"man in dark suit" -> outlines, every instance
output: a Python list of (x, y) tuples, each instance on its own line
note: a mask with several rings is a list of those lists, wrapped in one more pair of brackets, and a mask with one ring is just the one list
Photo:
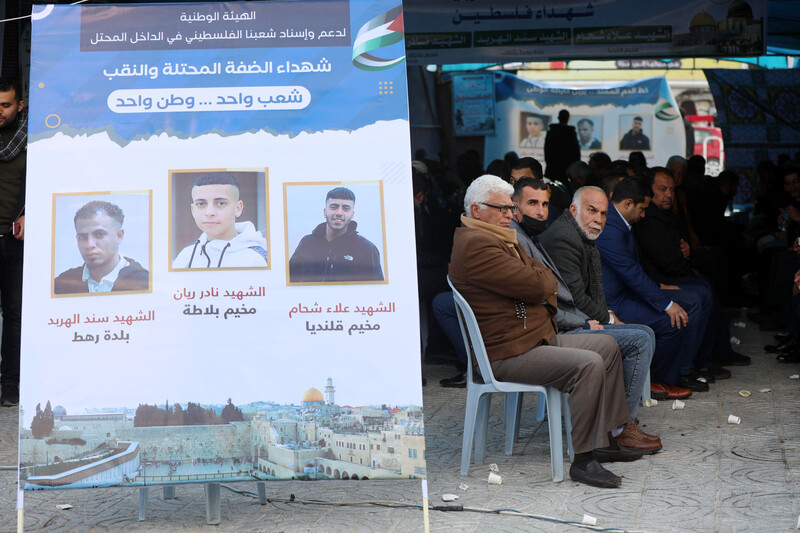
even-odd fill
[(645, 218), (634, 227), (634, 235), (642, 255), (642, 264), (648, 275), (656, 282), (673, 284), (698, 294), (710, 317), (708, 327), (704, 330), (700, 352), (705, 359), (713, 359), (715, 363), (697, 369), (710, 383), (715, 379), (726, 379), (732, 374), (720, 365), (744, 365), (749, 363), (749, 357), (733, 352), (730, 343), (730, 330), (718, 298), (709, 281), (694, 270), (690, 260), (692, 251), (687, 241), (688, 234), (672, 210), (676, 182), (671, 171), (663, 167), (653, 167), (648, 174), (648, 182), (653, 192), (653, 199), (647, 209)]
[(708, 319), (698, 295), (689, 291), (680, 291), (675, 285), (657, 284), (643, 271), (631, 226), (642, 218), (652, 197), (652, 192), (636, 177), (628, 177), (615, 186), (605, 228), (596, 241), (601, 258), (605, 295), (609, 306), (617, 312), (623, 321), (646, 324), (652, 328), (657, 338), (656, 349), (651, 366), (651, 379), (655, 382), (662, 382), (699, 392), (708, 390), (707, 381), (691, 372)]

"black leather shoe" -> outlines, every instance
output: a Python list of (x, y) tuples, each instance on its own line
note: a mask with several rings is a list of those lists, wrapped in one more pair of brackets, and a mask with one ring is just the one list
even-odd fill
[(785, 363), (789, 364), (800, 363), (800, 352), (796, 352), (789, 354), (779, 354), (777, 357), (777, 361), (781, 363)]
[(703, 378), (707, 384), (714, 384), (715, 380), (714, 374), (707, 369), (693, 369), (690, 374), (689, 378), (694, 379)]
[(797, 352), (800, 348), (800, 343), (794, 341), (784, 344), (777, 347), (776, 353), (790, 353)]
[(628, 448), (613, 441), (615, 445), (604, 448), (599, 448), (592, 451), (593, 456), (599, 463), (612, 462), (628, 462), (640, 459), (644, 453), (642, 449)]
[(765, 352), (770, 353), (784, 353), (792, 351), (798, 347), (798, 342), (795, 337), (791, 337), (790, 339), (785, 342), (779, 343), (776, 345), (768, 345), (764, 346)]
[(751, 364), (751, 358), (749, 357), (734, 351), (732, 351), (732, 355), (725, 361), (719, 364), (722, 366), (747, 366)]
[(704, 382), (699, 381), (695, 378), (694, 378), (689, 375), (685, 376), (680, 376), (678, 381), (677, 386), (691, 390), (693, 392), (705, 392), (709, 390), (709, 384)]
[[(716, 379), (729, 379), (732, 375), (730, 371), (717, 364), (713, 364), (706, 368), (700, 369), (701, 376), (705, 374), (705, 373), (710, 374)], [(709, 383), (713, 383), (713, 381), (709, 381)]]
[(440, 384), (442, 387), (457, 388), (466, 388), (466, 379), (467, 377), (466, 372), (463, 371), (458, 374), (454, 376), (440, 380)]
[(3, 407), (13, 407), (19, 405), (19, 386), (13, 383), (3, 383), (0, 387), (2, 387), (2, 394), (0, 394), (0, 405)]
[(593, 459), (587, 463), (582, 467), (578, 467), (573, 463), (570, 467), (569, 472), (570, 478), (574, 481), (601, 488), (618, 488), (621, 484), (621, 478), (604, 468), (598, 461)]

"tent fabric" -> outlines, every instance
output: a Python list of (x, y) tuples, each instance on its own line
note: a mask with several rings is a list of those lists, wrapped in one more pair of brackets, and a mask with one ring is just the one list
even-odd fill
[[(705, 74), (717, 108), (717, 123), (722, 129), (725, 146), (725, 168), (752, 177), (757, 162), (767, 159), (776, 161), (779, 154), (787, 153), (793, 156), (800, 146), (800, 72), (796, 69), (747, 70), (706, 69)], [(740, 198), (744, 204), (752, 199), (752, 185), (743, 181), (741, 185)]]

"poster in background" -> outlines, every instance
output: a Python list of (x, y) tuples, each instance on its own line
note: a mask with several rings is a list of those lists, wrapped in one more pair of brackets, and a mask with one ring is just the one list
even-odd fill
[[(547, 124), (556, 123), (559, 110), (566, 109), (570, 112), (570, 124), (575, 126), (583, 160), (587, 161), (592, 151), (603, 150), (613, 159), (628, 159), (630, 152), (635, 150), (642, 151), (649, 166), (664, 165), (669, 157), (683, 154), (685, 150), (685, 135), (678, 107), (664, 77), (651, 78), (634, 82), (596, 87), (572, 88), (540, 83), (505, 73), (495, 73), (497, 122), (496, 135), (486, 137), (484, 161), (501, 158), (509, 151), (516, 151), (520, 157), (533, 156), (545, 166), (544, 147)], [(642, 128), (633, 136), (634, 122), (640, 122)]]
[(469, 63), (507, 63), (519, 61), (620, 57), (712, 57), (755, 56), (764, 55), (768, 0), (756, 0), (729, 2), (709, 2), (705, 0), (681, 0), (657, 4), (635, 0), (604, 0), (589, 2), (562, 0), (544, 3), (529, 3), (491, 0), (472, 0), (468, 2), (454, 2), (442, 0), (407, 0), (404, 4), (406, 12), (408, 61), (413, 65)]
[[(265, 479), (381, 479), (425, 477), (425, 468), (414, 247), (409, 135), (401, 8), (396, 1), (337, 1), (55, 6), (34, 7), (29, 137), (27, 213), (20, 416), (20, 487), (26, 489), (92, 487)], [(318, 182), (377, 183), (359, 199), (357, 219), (379, 251), (385, 283), (288, 285), (286, 267), (291, 240), (323, 222), (324, 197), (286, 199), (287, 185)], [(54, 297), (50, 281), (59, 269), (81, 267), (68, 200), (102, 191), (126, 203), (125, 239), (104, 241), (104, 254), (116, 259), (118, 253), (147, 263), (149, 291), (107, 291), (97, 298)], [(196, 243), (199, 255), (223, 260), (200, 268), (172, 268), (176, 254)], [(211, 171), (240, 180), (239, 197), (231, 181), (190, 182)], [(246, 221), (263, 240), (241, 246), (240, 221)], [(204, 219), (190, 205), (194, 187), (205, 187)], [(236, 261), (264, 260), (260, 268), (225, 263), (231, 253)], [(140, 198), (151, 199), (147, 213), (129, 203)], [(388, 201), (369, 211), (370, 196)], [(345, 255), (356, 261), (359, 253), (346, 248)]]
[(454, 134), (458, 136), (473, 135), (490, 135), (494, 133), (495, 116), (494, 111), (494, 85), (492, 73), (482, 74), (455, 74), (452, 79), (453, 99)]

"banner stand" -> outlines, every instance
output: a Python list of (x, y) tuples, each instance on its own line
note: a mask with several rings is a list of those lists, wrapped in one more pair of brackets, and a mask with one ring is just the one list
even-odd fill
[(220, 494), (220, 483), (205, 483), (206, 505), (206, 517), (208, 525), (219, 525), (221, 521)]
[(423, 500), (423, 511), (424, 533), (429, 533), (430, 529), (429, 514), (429, 503), (428, 492), (427, 479), (422, 479), (421, 484)]
[(23, 533), (24, 527), (24, 519), (23, 498), (23, 494), (24, 494), (22, 490), (17, 490), (17, 503), (16, 507), (17, 511), (17, 533)]
[[(220, 483), (206, 483), (204, 486), (206, 498), (206, 523), (209, 525), (219, 525), (221, 521), (221, 510), (220, 487)], [(139, 489), (139, 521), (146, 521), (147, 496), (147, 487), (143, 487)], [(265, 482), (257, 482), (258, 499), (260, 504), (266, 504), (266, 486)], [(163, 496), (165, 500), (176, 498), (176, 486), (167, 485), (163, 487)], [(18, 529), (18, 533), (21, 533), (22, 529)]]
[(141, 487), (139, 490), (139, 521), (146, 521), (147, 493), (147, 487)]

